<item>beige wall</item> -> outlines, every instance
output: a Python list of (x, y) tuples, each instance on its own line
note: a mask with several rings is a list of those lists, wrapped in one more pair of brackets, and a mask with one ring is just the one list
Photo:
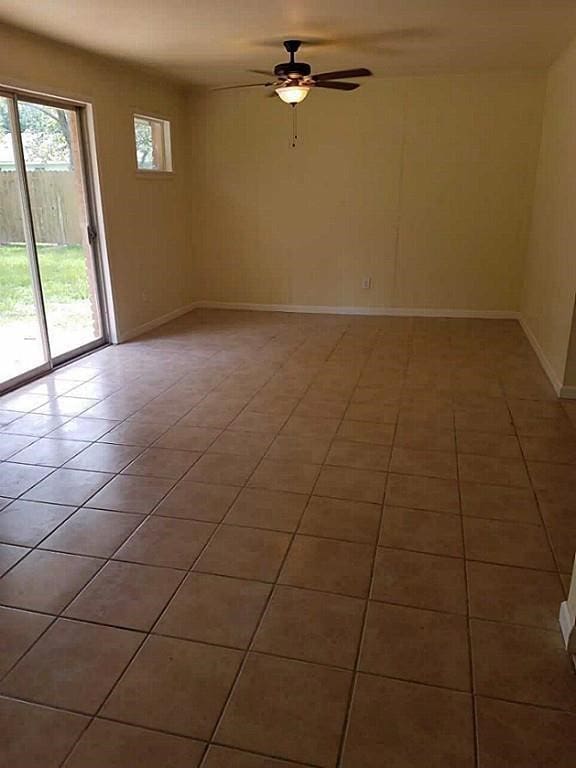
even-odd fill
[[(186, 96), (178, 85), (121, 64), (0, 25), (0, 84), (31, 89), (90, 102), (93, 106), (107, 244), (117, 320), (121, 334), (187, 304), (190, 296), (190, 257), (189, 253), (187, 192), (189, 181), (185, 168), (188, 139)], [(156, 114), (171, 120), (175, 174), (169, 178), (146, 178), (136, 173), (132, 120), (133, 112)]]
[[(565, 378), (569, 342), (573, 318), (576, 283), (576, 41), (548, 72), (543, 131), (537, 177), (531, 233), (526, 263), (522, 310), (526, 323), (548, 361), (558, 382), (576, 384), (576, 364), (567, 366), (572, 372), (571, 382)], [(573, 353), (576, 360), (576, 347)]]
[[(490, 311), (518, 310), (539, 139), (545, 76), (541, 73), (501, 73), (372, 80), (352, 95), (315, 91), (299, 109), (300, 143), (294, 151), (289, 147), (291, 108), (256, 91), (233, 91), (207, 95), (201, 106), (196, 98), (192, 105), (193, 142), (204, 156), (203, 182), (206, 195), (194, 206), (197, 216), (195, 298), (232, 302), (365, 307), (369, 306)], [(373, 289), (364, 291), (360, 285), (364, 276), (372, 276)]]

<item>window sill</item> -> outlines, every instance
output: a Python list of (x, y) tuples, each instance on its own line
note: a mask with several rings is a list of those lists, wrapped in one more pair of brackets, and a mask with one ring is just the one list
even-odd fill
[(167, 171), (145, 170), (141, 170), (139, 169), (135, 171), (136, 177), (141, 179), (145, 178), (150, 179), (172, 179), (175, 175), (174, 171)]

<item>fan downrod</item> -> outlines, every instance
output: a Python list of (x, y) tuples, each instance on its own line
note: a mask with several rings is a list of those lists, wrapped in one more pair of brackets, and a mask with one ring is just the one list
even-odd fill
[(288, 40), (284, 42), (285, 49), (290, 55), (290, 61), (281, 63), (274, 67), (274, 73), (277, 77), (285, 79), (296, 80), (302, 77), (308, 77), (311, 73), (311, 69), (310, 65), (304, 62), (296, 62), (294, 58), (295, 54), (299, 49), (302, 43), (300, 40)]

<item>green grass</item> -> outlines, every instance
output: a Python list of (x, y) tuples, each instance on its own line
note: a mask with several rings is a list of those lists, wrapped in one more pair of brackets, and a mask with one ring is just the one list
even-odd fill
[[(89, 298), (89, 289), (83, 252), (81, 246), (38, 246), (38, 253), (40, 270), (46, 303), (68, 303)], [(0, 245), (0, 315), (16, 317), (29, 314), (33, 299), (31, 288), (31, 279), (26, 248), (22, 245)]]

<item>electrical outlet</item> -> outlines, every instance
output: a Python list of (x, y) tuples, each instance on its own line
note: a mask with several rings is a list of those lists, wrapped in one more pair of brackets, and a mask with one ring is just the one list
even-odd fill
[(364, 277), (362, 280), (362, 288), (365, 289), (371, 289), (372, 285), (372, 279), (369, 275), (368, 277)]

